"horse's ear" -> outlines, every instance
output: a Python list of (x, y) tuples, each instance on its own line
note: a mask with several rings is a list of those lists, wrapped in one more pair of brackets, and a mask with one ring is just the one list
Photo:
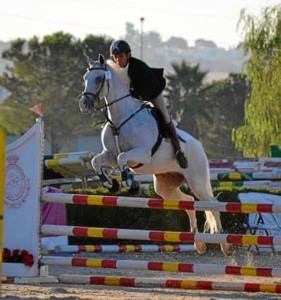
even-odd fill
[(83, 53), (89, 65), (90, 65), (95, 61), (87, 55), (85, 51), (84, 53)]
[(99, 54), (98, 59), (101, 64), (104, 64), (105, 60), (104, 56), (101, 54)]

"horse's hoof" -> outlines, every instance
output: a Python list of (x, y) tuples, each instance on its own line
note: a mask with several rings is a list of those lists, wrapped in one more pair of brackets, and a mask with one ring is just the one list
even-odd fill
[(194, 243), (194, 246), (197, 251), (200, 255), (202, 255), (206, 253), (207, 247), (205, 243), (201, 243), (198, 242)]
[(138, 193), (140, 189), (140, 186), (138, 182), (133, 180), (131, 185), (128, 191), (130, 194), (134, 195)]
[(112, 179), (112, 186), (109, 188), (108, 189), (110, 193), (116, 193), (120, 190), (120, 186), (117, 180), (116, 179)]
[(222, 244), (220, 245), (221, 247), (221, 251), (225, 254), (223, 255), (230, 256), (233, 254), (234, 250), (233, 246), (230, 244)]
[[(221, 251), (222, 251), (224, 255), (229, 256), (231, 256), (233, 254), (234, 250), (234, 248), (232, 244), (226, 243), (221, 243), (220, 246), (221, 247)], [(227, 234), (226, 233), (223, 229), (219, 231), (221, 232), (219, 233), (223, 234)]]

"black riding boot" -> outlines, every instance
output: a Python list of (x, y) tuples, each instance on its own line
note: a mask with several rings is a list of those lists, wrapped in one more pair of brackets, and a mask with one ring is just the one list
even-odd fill
[(178, 138), (175, 127), (172, 121), (171, 121), (167, 124), (166, 125), (167, 131), (171, 140), (173, 146), (175, 151), (177, 161), (181, 168), (185, 169), (189, 166), (188, 165), (187, 159), (181, 149), (180, 144), (179, 138)]

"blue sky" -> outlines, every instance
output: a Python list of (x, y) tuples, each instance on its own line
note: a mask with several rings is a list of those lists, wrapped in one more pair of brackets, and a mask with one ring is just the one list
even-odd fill
[(236, 46), (242, 39), (241, 33), (236, 28), (241, 9), (245, 8), (247, 13), (258, 17), (264, 7), (281, 4), (281, 0), (172, 0), (142, 0), (138, 1), (130, 0), (105, 0), (101, 1), (93, 0), (0, 0), (0, 40), (6, 41), (20, 37), (29, 38), (35, 35), (40, 37), (58, 31), (68, 32), (79, 38), (84, 38), (86, 34), (105, 34), (113, 38), (120, 38), (125, 34), (127, 21), (135, 25), (135, 29), (140, 30), (141, 24), (140, 18), (144, 16), (143, 27), (144, 32), (154, 31), (158, 32), (164, 41), (171, 36), (183, 37), (191, 46), (196, 39), (201, 38), (214, 41), (219, 46), (227, 48)]

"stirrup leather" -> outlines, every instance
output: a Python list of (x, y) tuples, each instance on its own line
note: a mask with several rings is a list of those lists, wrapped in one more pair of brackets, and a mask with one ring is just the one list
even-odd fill
[(177, 150), (179, 151), (176, 151), (176, 157), (177, 161), (181, 168), (186, 169), (188, 167), (188, 163), (186, 158), (184, 154), (181, 150)]

